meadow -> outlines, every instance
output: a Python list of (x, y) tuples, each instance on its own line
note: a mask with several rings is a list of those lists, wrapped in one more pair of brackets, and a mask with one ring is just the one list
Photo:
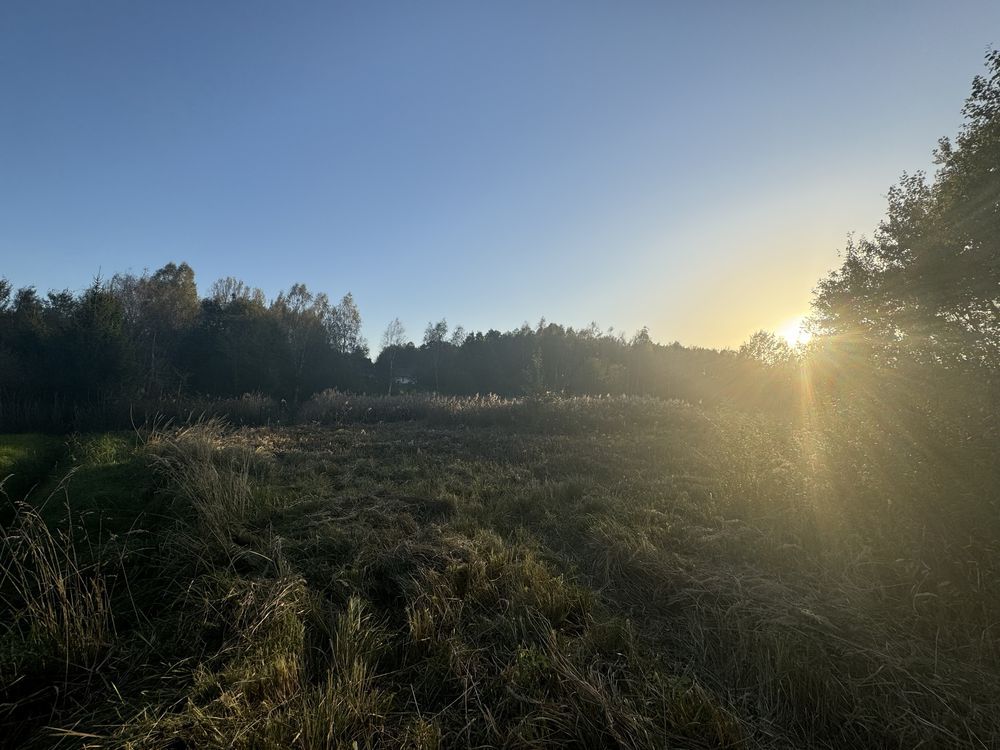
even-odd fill
[(132, 430), (62, 436), (17, 435), (0, 438), (0, 470), (7, 478), (0, 560), (0, 734), (11, 747), (164, 748), (586, 747), (687, 748), (1000, 747), (1000, 537), (996, 527), (994, 443), (933, 422), (894, 421), (896, 412), (863, 412), (863, 405), (815, 407), (796, 415), (752, 413), (650, 398), (353, 397), (329, 392), (311, 399), (291, 419), (257, 403), (248, 415), (151, 422)]

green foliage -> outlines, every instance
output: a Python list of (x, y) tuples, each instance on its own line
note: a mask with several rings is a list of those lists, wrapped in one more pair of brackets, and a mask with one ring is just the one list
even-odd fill
[(28, 433), (16, 435), (0, 435), (0, 480), (7, 495), (14, 499), (20, 499), (34, 486), (47, 476), (52, 466), (56, 462), (63, 452), (62, 440), (50, 436)]
[(207, 298), (200, 301), (190, 265), (170, 263), (151, 274), (118, 274), (108, 281), (95, 280), (83, 293), (50, 292), (44, 300), (29, 286), (11, 295), (10, 283), (3, 281), (4, 298), (0, 310), (0, 424), (3, 428), (100, 429), (109, 425), (101, 421), (102, 415), (114, 415), (110, 425), (119, 428), (129, 427), (130, 405), (154, 401), (168, 412), (179, 395), (203, 393), (231, 397), (257, 392), (295, 401), (332, 384), (355, 389), (365, 386), (368, 348), (360, 333), (362, 318), (350, 293), (334, 306), (324, 294), (314, 294), (299, 283), (267, 305), (261, 293), (230, 277), (216, 282)]
[(1000, 285), (1000, 176), (996, 169), (1000, 151), (1000, 52), (987, 54), (987, 74), (976, 78), (964, 111), (967, 120), (954, 143), (943, 138), (935, 155), (939, 169), (930, 183), (923, 174), (907, 175), (889, 192), (888, 214), (872, 238), (850, 242), (843, 265), (820, 284), (816, 304), (820, 327), (870, 351), (883, 366), (914, 360), (924, 366), (943, 366), (952, 370), (973, 367), (995, 371), (1000, 365), (1000, 309), (997, 291)]

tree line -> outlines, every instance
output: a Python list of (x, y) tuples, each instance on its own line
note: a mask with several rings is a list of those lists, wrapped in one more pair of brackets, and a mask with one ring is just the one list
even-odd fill
[(327, 387), (362, 388), (369, 363), (367, 346), (361, 335), (361, 316), (350, 293), (334, 304), (325, 293), (314, 293), (299, 283), (267, 302), (262, 291), (231, 277), (214, 282), (205, 297), (199, 297), (193, 269), (187, 263), (169, 263), (153, 273), (118, 274), (106, 280), (97, 279), (79, 295), (64, 291), (40, 295), (33, 286), (13, 290), (7, 279), (0, 279), (0, 387), (6, 396), (92, 400), (123, 396), (156, 399), (193, 393), (229, 396), (255, 391), (295, 400)]
[(0, 278), (0, 398), (92, 402), (113, 398), (163, 399), (195, 394), (226, 397), (258, 392), (295, 404), (328, 387), (369, 394), (419, 390), (453, 394), (632, 394), (747, 406), (794, 405), (807, 396), (846, 399), (889, 394), (994, 418), (1000, 409), (1000, 136), (1000, 52), (989, 53), (986, 74), (975, 77), (958, 137), (938, 142), (935, 175), (907, 174), (890, 190), (887, 215), (872, 236), (849, 240), (841, 265), (817, 285), (811, 323), (815, 336), (807, 349), (793, 350), (772, 334), (760, 331), (736, 352), (657, 344), (644, 328), (630, 336), (593, 326), (577, 329), (543, 321), (508, 331), (467, 332), (442, 320), (428, 324), (419, 341), (411, 341), (398, 318), (387, 326), (374, 360), (361, 333), (361, 312), (349, 292), (337, 302), (298, 283), (269, 301), (262, 291), (232, 277), (213, 282), (205, 296), (199, 296), (192, 267), (171, 262), (154, 272), (97, 279), (79, 294), (63, 290), (42, 295), (32, 286), (16, 289)]
[(78, 295), (64, 290), (41, 296), (33, 286), (14, 289), (6, 279), (0, 279), (0, 387), (4, 397), (90, 401), (113, 398), (163, 399), (195, 394), (228, 397), (257, 392), (296, 403), (323, 389), (389, 394), (417, 390), (460, 395), (495, 393), (508, 396), (554, 392), (576, 395), (614, 393), (642, 394), (699, 401), (723, 399), (746, 378), (765, 375), (765, 368), (736, 352), (657, 345), (644, 328), (631, 337), (593, 325), (579, 330), (548, 322), (507, 331), (466, 332), (461, 326), (450, 327), (445, 320), (429, 323), (419, 342), (410, 341), (401, 322), (395, 318), (386, 329), (378, 356), (372, 359), (362, 332), (362, 316), (350, 292), (336, 303), (298, 283), (268, 302), (263, 292), (231, 277), (214, 282), (205, 296), (199, 298), (193, 269), (187, 263), (170, 263), (150, 274), (118, 274), (106, 280), (97, 279)]

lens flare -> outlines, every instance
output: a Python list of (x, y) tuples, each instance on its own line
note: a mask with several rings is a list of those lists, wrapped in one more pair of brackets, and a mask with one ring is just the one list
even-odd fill
[(797, 347), (805, 345), (811, 339), (811, 334), (806, 328), (806, 318), (803, 314), (787, 321), (778, 328), (776, 332), (782, 338), (792, 347)]

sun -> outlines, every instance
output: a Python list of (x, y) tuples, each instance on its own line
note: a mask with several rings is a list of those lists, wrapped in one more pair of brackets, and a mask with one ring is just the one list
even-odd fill
[(806, 315), (801, 315), (787, 321), (776, 329), (777, 335), (784, 339), (793, 348), (805, 345), (811, 339), (811, 334), (805, 327), (806, 319)]

